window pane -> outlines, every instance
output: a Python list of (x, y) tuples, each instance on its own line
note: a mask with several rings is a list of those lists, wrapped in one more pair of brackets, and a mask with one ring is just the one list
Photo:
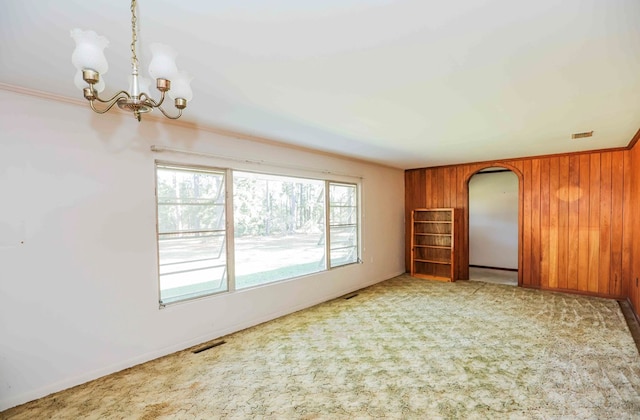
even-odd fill
[(324, 231), (324, 181), (241, 172), (234, 172), (235, 278), (236, 288), (243, 288), (299, 276), (320, 271), (326, 269)]
[(337, 207), (333, 204), (330, 209), (330, 218), (332, 226), (337, 225), (357, 225), (357, 207)]
[(330, 207), (329, 211), (330, 217), (330, 255), (331, 267), (333, 267), (358, 262), (358, 219), (357, 196), (357, 189), (356, 185), (330, 183), (329, 190)]
[(167, 303), (227, 290), (226, 267), (226, 248), (224, 186), (224, 173), (185, 168), (178, 168), (158, 165), (157, 170), (158, 236), (160, 287), (160, 302)]
[(335, 207), (341, 206), (345, 206), (355, 208), (357, 205), (356, 185), (350, 184), (344, 184), (330, 183), (330, 197), (331, 205)]

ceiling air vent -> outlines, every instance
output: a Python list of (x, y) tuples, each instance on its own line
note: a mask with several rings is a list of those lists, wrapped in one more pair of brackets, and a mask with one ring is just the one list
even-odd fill
[(571, 138), (574, 139), (579, 139), (591, 137), (593, 136), (594, 131), (591, 131), (589, 132), (575, 133), (571, 135)]

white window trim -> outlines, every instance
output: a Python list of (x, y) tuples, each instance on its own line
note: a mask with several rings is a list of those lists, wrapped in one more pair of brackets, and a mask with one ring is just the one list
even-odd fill
[[(154, 178), (156, 230), (156, 263), (159, 304), (160, 309), (170, 306), (216, 296), (244, 291), (327, 272), (362, 263), (363, 245), (362, 247), (364, 210), (363, 201), (363, 177), (338, 173), (322, 170), (305, 170), (300, 167), (274, 164), (267, 164), (263, 161), (253, 161), (224, 157), (228, 160), (241, 162), (249, 166), (260, 165), (260, 169), (253, 167), (246, 168), (245, 165), (233, 165), (198, 163), (177, 161), (154, 160)], [(241, 289), (236, 289), (235, 278), (235, 264), (233, 182), (233, 171), (249, 172), (259, 174), (298, 178), (320, 181), (325, 182), (325, 232), (326, 236), (325, 245), (325, 268), (321, 271), (261, 284)], [(158, 166), (174, 167), (178, 169), (187, 169), (202, 170), (208, 172), (225, 172), (225, 204), (227, 283), (227, 289), (184, 299), (163, 303), (160, 298), (159, 246), (158, 205), (158, 185), (157, 170)], [(356, 187), (357, 229), (357, 256), (356, 261), (336, 266), (331, 268), (330, 235), (330, 214), (329, 187), (331, 183), (336, 184), (352, 185)], [(189, 154), (199, 156), (216, 158), (221, 157), (212, 154), (184, 151), (177, 149), (163, 148), (152, 146), (152, 151), (172, 152)]]

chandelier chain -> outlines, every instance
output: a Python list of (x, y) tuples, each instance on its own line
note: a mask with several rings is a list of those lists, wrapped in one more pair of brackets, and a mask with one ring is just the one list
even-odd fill
[(139, 67), (138, 66), (138, 60), (136, 52), (137, 34), (137, 27), (136, 4), (136, 0), (132, 0), (131, 5), (131, 12), (132, 16), (131, 20), (132, 30), (132, 40), (131, 45), (132, 59), (132, 63), (135, 68)]

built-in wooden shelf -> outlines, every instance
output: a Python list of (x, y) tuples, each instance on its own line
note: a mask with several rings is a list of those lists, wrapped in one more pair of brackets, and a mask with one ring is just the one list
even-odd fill
[(454, 273), (454, 240), (455, 210), (451, 208), (444, 208), (440, 209), (416, 209), (412, 211), (411, 232), (411, 275), (420, 278), (450, 282), (455, 280)]

